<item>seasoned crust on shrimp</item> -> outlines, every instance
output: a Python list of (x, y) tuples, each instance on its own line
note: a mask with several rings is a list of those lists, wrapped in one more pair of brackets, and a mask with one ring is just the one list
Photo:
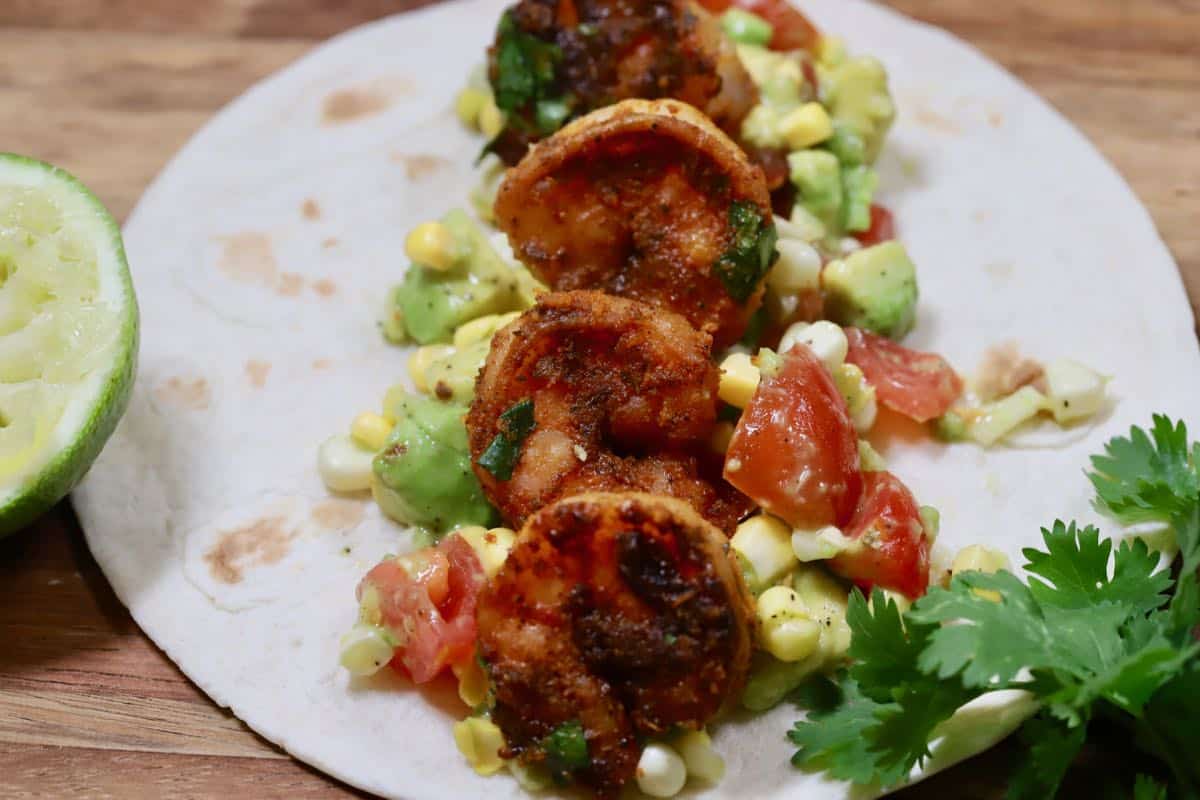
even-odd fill
[[(474, 468), (488, 497), (512, 526), (519, 526), (529, 515), (558, 498), (587, 491), (639, 490), (674, 496), (686, 501), (726, 532), (749, 510), (749, 501), (720, 477), (720, 459), (708, 446), (716, 420), (719, 372), (710, 359), (710, 338), (691, 327), (683, 318), (642, 303), (597, 292), (544, 293), (535, 306), (494, 336), (486, 363), (477, 378), (475, 397), (466, 421)], [(521, 442), (511, 477), (502, 479), (478, 461), (505, 428), (503, 413), (524, 401), (531, 401), (535, 426)]]
[(483, 588), (477, 604), (478, 644), (496, 695), (492, 716), (505, 735), (509, 755), (533, 763), (545, 757), (540, 742), (559, 725), (579, 720), (586, 735), (590, 764), (575, 776), (600, 795), (614, 795), (635, 772), (641, 748), (639, 737), (665, 733), (677, 726), (698, 730), (739, 693), (750, 667), (753, 604), (723, 534), (679, 500), (652, 495), (595, 493), (568, 498), (542, 510), (525, 525), (503, 567)]
[[(758, 101), (758, 90), (715, 17), (689, 0), (521, 0), (508, 10), (516, 30), (556, 46), (561, 54), (548, 95), (570, 98), (575, 116), (628, 98), (676, 98), (700, 108), (727, 132), (737, 136), (743, 119)], [(510, 111), (510, 123), (493, 147), (507, 163), (514, 164), (540, 135), (535, 102)], [(494, 82), (499, 72), (497, 44), (489, 50), (489, 70)]]
[(670, 100), (628, 100), (581, 117), (538, 145), (507, 175), (499, 190), (494, 209), (499, 227), (506, 232), (516, 255), (545, 283), (555, 290), (596, 289), (645, 301), (675, 311), (712, 336), (718, 349), (738, 341), (762, 296), (762, 275), (755, 276), (740, 298), (732, 296), (717, 264), (735, 243), (736, 233), (730, 211), (736, 202), (757, 210), (763, 224), (772, 224), (770, 200), (762, 170), (728, 137), (692, 106)]

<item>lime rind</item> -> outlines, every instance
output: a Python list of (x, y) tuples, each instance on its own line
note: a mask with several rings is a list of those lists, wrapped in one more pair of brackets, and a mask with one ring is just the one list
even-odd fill
[[(119, 316), (112, 331), (115, 338), (114, 347), (106, 348), (108, 363), (97, 366), (73, 386), (50, 430), (35, 427), (32, 445), (39, 451), (10, 484), (0, 488), (0, 537), (26, 526), (73, 489), (96, 459), (126, 409), (134, 381), (138, 348), (138, 309), (119, 226), (101, 202), (78, 180), (60, 168), (24, 156), (0, 153), (0, 188), (23, 188), (50, 199), (59, 206), (66, 224), (94, 250), (97, 280), (96, 299)], [(91, 331), (80, 329), (76, 335), (87, 335)]]

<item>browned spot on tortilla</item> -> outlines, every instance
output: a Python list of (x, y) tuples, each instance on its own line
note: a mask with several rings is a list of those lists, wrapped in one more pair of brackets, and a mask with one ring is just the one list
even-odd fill
[(923, 105), (915, 105), (912, 118), (920, 125), (928, 129), (949, 135), (959, 135), (962, 131), (959, 125), (954, 121)]
[(221, 533), (219, 539), (204, 557), (215, 580), (227, 584), (237, 584), (243, 579), (244, 571), (250, 567), (274, 564), (286, 556), (295, 533), (284, 528), (286, 517), (274, 516), (260, 519), (245, 526)]
[(203, 410), (209, 407), (211, 400), (211, 389), (206, 379), (201, 377), (189, 378), (174, 376), (169, 378), (157, 387), (154, 391), (155, 398), (165, 404), (191, 410)]
[(315, 370), (324, 370), (329, 368), (333, 365), (331, 359), (319, 358), (312, 361), (312, 368)]
[(312, 285), (313, 290), (322, 297), (330, 297), (337, 292), (337, 287), (335, 283), (328, 279), (321, 279), (314, 282)]
[(336, 237), (329, 237), (322, 241), (321, 246), (325, 249), (329, 249), (339, 244), (340, 240)]
[(246, 362), (244, 367), (246, 375), (252, 386), (256, 388), (262, 388), (265, 384), (272, 365), (268, 362), (251, 359)]
[(307, 220), (313, 221), (321, 218), (321, 210), (316, 201), (312, 198), (306, 198), (302, 204), (301, 209), (302, 216)]
[(298, 296), (302, 291), (304, 287), (304, 280), (302, 276), (294, 273), (283, 273), (279, 277), (276, 287), (277, 293), (283, 296), (290, 297)]
[(273, 253), (269, 236), (260, 232), (244, 232), (221, 238), (223, 248), (217, 262), (217, 268), (230, 279), (240, 283), (271, 287), (275, 282), (277, 274), (277, 263)]
[(422, 180), (451, 165), (449, 160), (440, 156), (419, 154), (411, 155), (400, 153), (393, 153), (391, 159), (404, 166), (406, 177), (410, 180), (417, 181)]
[(987, 211), (983, 210), (976, 210), (971, 214), (972, 219), (975, 223), (982, 224), (986, 222), (989, 215)]
[(350, 500), (330, 499), (317, 504), (312, 510), (311, 515), (314, 521), (323, 528), (330, 530), (343, 530), (352, 528), (362, 521), (364, 514), (364, 507), (363, 503)]
[(999, 128), (1002, 127), (1005, 121), (1005, 117), (1003, 113), (997, 110), (988, 111), (987, 118), (990, 125), (995, 128)]
[(325, 98), (322, 111), (322, 119), (325, 124), (340, 124), (376, 114), (387, 108), (390, 103), (389, 98), (381, 92), (371, 89), (342, 89), (332, 93)]
[(1011, 341), (993, 346), (985, 352), (976, 376), (974, 388), (982, 400), (989, 401), (1011, 394), (1024, 386), (1033, 384), (1042, 378), (1045, 369), (1039, 362), (1021, 355), (1016, 344)]

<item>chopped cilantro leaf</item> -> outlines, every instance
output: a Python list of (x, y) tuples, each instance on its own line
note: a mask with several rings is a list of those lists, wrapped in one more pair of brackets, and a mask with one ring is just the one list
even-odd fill
[(574, 720), (561, 724), (541, 740), (541, 746), (546, 755), (546, 765), (553, 775), (563, 777), (576, 770), (585, 768), (591, 764), (585, 733), (581, 721)]
[(500, 480), (509, 480), (519, 459), (522, 442), (535, 427), (534, 408), (532, 399), (527, 398), (515, 404), (500, 415), (499, 422), (500, 432), (498, 432), (478, 459), (478, 464)]
[(491, 81), (497, 106), (504, 111), (515, 111), (552, 97), (557, 69), (563, 54), (557, 45), (542, 40), (520, 29), (511, 13), (505, 13), (499, 22), (495, 54), (495, 67)]
[(725, 253), (715, 262), (714, 269), (730, 296), (739, 302), (745, 302), (755, 291), (778, 255), (776, 249), (777, 233), (773, 222), (765, 221), (759, 207), (751, 201), (739, 201), (732, 203), (729, 212), (729, 224), (733, 234), (732, 241)]

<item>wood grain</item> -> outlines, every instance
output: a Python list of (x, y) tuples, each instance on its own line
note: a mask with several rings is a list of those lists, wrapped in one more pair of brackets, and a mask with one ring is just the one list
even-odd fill
[[(352, 796), (356, 793), (284, 756), (205, 698), (139, 631), (119, 603), (89, 554), (68, 504), (62, 504), (35, 526), (0, 543), (0, 797), (222, 797), (235, 792), (254, 797), (323, 798)], [(256, 81), (293, 60), (323, 38), (365, 21), (420, 4), (404, 0), (6, 0), (0, 4), (0, 147), (60, 163), (86, 181), (121, 219), (128, 214), (149, 181), (214, 112)], [(1176, 256), (1195, 307), (1200, 289), (1200, 0), (1015, 0), (1004, 4), (974, 0), (891, 0), (895, 8), (967, 39), (1020, 76), (1081, 127), (1135, 187)], [(902, 795), (909, 800), (924, 798), (998, 798), (1014, 749), (1005, 745)]]

